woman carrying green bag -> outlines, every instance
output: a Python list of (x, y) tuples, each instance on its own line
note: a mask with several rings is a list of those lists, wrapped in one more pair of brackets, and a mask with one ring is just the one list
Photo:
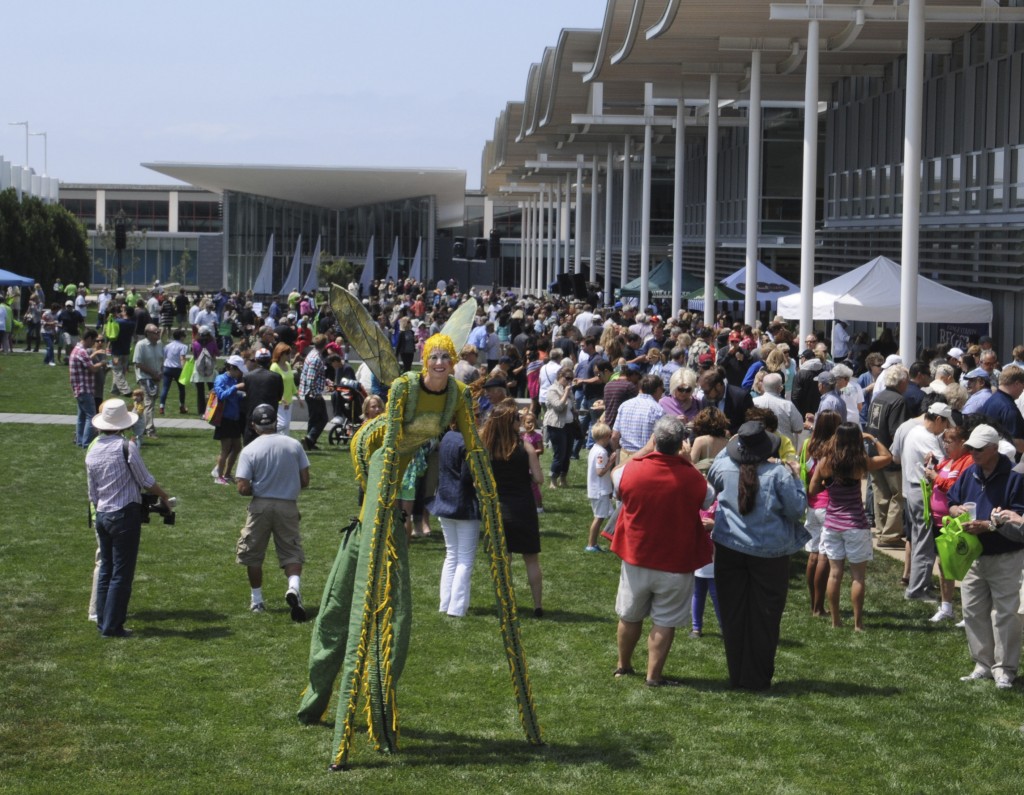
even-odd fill
[[(931, 459), (925, 469), (924, 474), (931, 487), (929, 506), (931, 517), (931, 528), (933, 535), (937, 536), (943, 524), (943, 519), (949, 515), (948, 491), (963, 473), (973, 462), (970, 452), (964, 447), (969, 432), (964, 426), (946, 428), (941, 439), (944, 450), (944, 457), (937, 463)], [(929, 621), (936, 623), (954, 620), (953, 601), (955, 590), (955, 580), (946, 578), (940, 565), (939, 576), (941, 605)]]

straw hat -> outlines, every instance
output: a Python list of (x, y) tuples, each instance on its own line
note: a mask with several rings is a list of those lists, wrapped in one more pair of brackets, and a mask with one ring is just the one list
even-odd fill
[(121, 431), (131, 427), (138, 421), (139, 415), (128, 410), (123, 400), (117, 399), (109, 399), (101, 404), (99, 412), (91, 420), (94, 427), (102, 431)]

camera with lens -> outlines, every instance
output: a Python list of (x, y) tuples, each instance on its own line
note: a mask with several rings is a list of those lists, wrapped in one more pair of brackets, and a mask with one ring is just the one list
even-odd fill
[(174, 525), (176, 521), (176, 514), (173, 509), (175, 502), (174, 498), (170, 499), (171, 504), (171, 508), (165, 508), (157, 495), (145, 493), (142, 496), (142, 512), (141, 521), (149, 524), (152, 513), (163, 517), (164, 525)]

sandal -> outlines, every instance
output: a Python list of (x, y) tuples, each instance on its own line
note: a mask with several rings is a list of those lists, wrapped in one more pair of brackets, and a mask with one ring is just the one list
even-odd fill
[(631, 667), (619, 667), (614, 672), (614, 677), (619, 678), (627, 676), (635, 675), (635, 670)]

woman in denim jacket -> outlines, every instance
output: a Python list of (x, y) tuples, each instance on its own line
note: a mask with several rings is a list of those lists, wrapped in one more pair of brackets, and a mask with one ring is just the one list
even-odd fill
[(746, 422), (715, 460), (708, 473), (708, 481), (718, 494), (719, 505), (712, 537), (715, 544), (715, 577), (722, 617), (722, 629), (731, 687), (763, 691), (771, 686), (782, 615), (787, 597), (790, 555), (800, 549), (810, 536), (800, 522), (808, 500), (796, 463), (782, 465), (776, 459), (780, 438), (767, 432), (761, 422)]

